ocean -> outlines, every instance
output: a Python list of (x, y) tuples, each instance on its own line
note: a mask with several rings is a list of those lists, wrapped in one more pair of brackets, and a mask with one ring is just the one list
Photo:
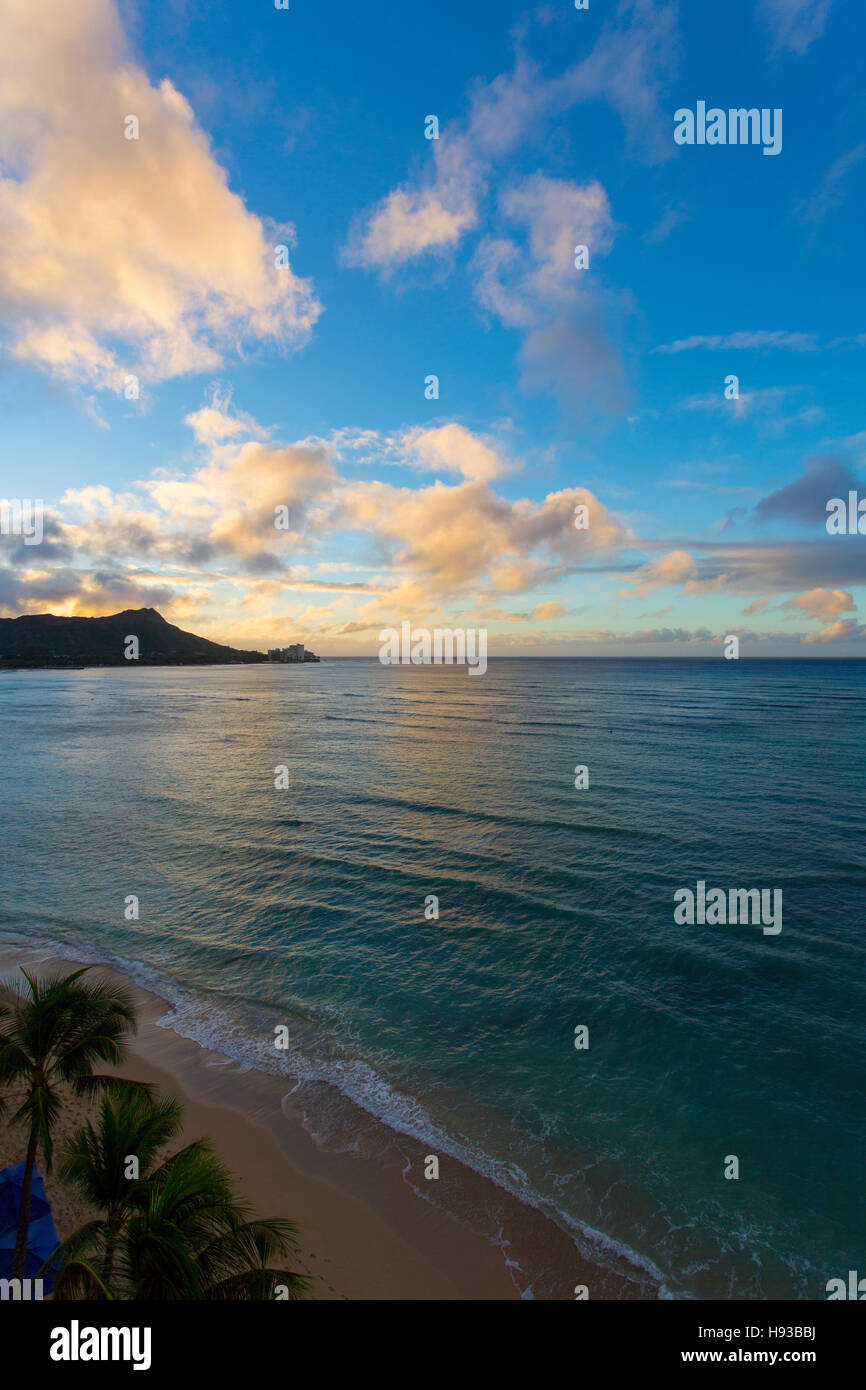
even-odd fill
[[(581, 1250), (650, 1297), (822, 1299), (828, 1279), (866, 1268), (863, 1186), (866, 965), (862, 907), (866, 875), (866, 666), (856, 662), (726, 660), (491, 660), (483, 679), (452, 667), (383, 667), (375, 660), (332, 660), (316, 665), (17, 672), (0, 678), (0, 832), (3, 848), (0, 936), (115, 965), (166, 999), (166, 1023), (240, 1063), (281, 1074), (309, 1095), (309, 1128), (322, 1147), (351, 1147), (354, 1138), (329, 1097), (349, 1099), (392, 1130), (462, 1162), (554, 1220)], [(756, 923), (678, 925), (673, 894), (697, 886), (782, 891), (783, 930), (769, 935)], [(523, 1297), (553, 1296), (543, 1279), (514, 1268)], [(278, 1025), (289, 1025), (289, 1051), (273, 1046)], [(586, 767), (589, 786), (575, 787), (576, 767)]]

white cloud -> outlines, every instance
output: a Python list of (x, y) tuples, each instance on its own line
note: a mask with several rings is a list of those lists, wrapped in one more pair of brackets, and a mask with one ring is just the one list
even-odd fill
[[(516, 593), (560, 580), (589, 557), (615, 549), (629, 536), (596, 496), (582, 487), (563, 489), (540, 500), (506, 499), (491, 484), (508, 463), (489, 441), (456, 424), (403, 431), (403, 456), (414, 455), (424, 469), (458, 474), (458, 481), (414, 488), (342, 476), (338, 468), (343, 450), (351, 454), (355, 441), (344, 432), (331, 441), (309, 439), (286, 443), (252, 437), (242, 441), (228, 437), (228, 392), (212, 396), (214, 403), (187, 418), (204, 447), (204, 461), (187, 473), (161, 471), (116, 493), (102, 484), (66, 491), (49, 523), (56, 559), (77, 582), (64, 585), (70, 611), (86, 612), (96, 593), (92, 575), (109, 571), (142, 588), (145, 565), (151, 589), (158, 579), (164, 598), (231, 584), (234, 591), (229, 606), (237, 613), (249, 603), (261, 614), (287, 591), (306, 588), (377, 597), (367, 609), (342, 615), (340, 621), (366, 622), (411, 611), (416, 615), (485, 594)], [(330, 543), (330, 554), (357, 556), (344, 577), (297, 563)], [(588, 508), (590, 530), (575, 529), (575, 507)], [(275, 528), (275, 508), (288, 507), (290, 530)], [(394, 463), (395, 437), (381, 439), (383, 461)], [(540, 604), (537, 617), (558, 617), (558, 605)], [(375, 457), (375, 434), (362, 431), (364, 447)], [(19, 607), (23, 590), (19, 583), (10, 602)], [(261, 430), (245, 416), (250, 434)]]
[(840, 618), (825, 628), (806, 634), (802, 641), (807, 644), (824, 644), (836, 641), (851, 639), (866, 640), (866, 625), (862, 625), (851, 619), (846, 620)]
[(445, 425), (428, 429), (419, 428), (405, 432), (400, 441), (400, 446), (407, 456), (407, 460), (429, 471), (441, 471), (460, 474), (465, 480), (490, 481), (507, 470), (508, 465), (499, 452), (479, 436), (456, 422)]
[[(0, 50), (0, 297), (11, 351), (19, 358), (69, 377), (119, 389), (128, 372), (153, 380), (214, 368), (244, 341), (268, 339), (286, 347), (303, 342), (321, 311), (309, 281), (275, 267), (274, 244), (293, 244), (293, 229), (285, 223), (268, 231), (231, 190), (188, 103), (167, 78), (153, 87), (143, 69), (130, 59), (113, 0), (81, 0), (37, 6), (29, 0), (3, 0), (3, 44)], [(140, 139), (124, 139), (126, 117), (138, 118)]]
[(830, 211), (842, 203), (845, 195), (844, 183), (849, 172), (861, 162), (866, 154), (866, 144), (861, 144), (835, 160), (826, 173), (817, 192), (805, 204), (802, 209), (803, 215), (810, 221), (816, 223), (823, 221)]
[(728, 398), (722, 389), (703, 395), (690, 397), (681, 402), (678, 408), (687, 411), (700, 411), (723, 412), (737, 420), (757, 419), (764, 432), (782, 436), (791, 425), (815, 425), (824, 419), (825, 413), (822, 408), (814, 405), (805, 405), (794, 409), (787, 416), (783, 411), (788, 397), (803, 390), (803, 386), (793, 385), (785, 387), (757, 388), (753, 390), (740, 389), (738, 397)]
[(575, 296), (581, 283), (581, 272), (574, 268), (574, 250), (577, 245), (588, 245), (591, 260), (609, 250), (613, 239), (613, 221), (605, 189), (597, 180), (582, 185), (537, 173), (503, 191), (499, 204), (505, 217), (528, 228), (529, 257), (513, 242), (487, 238), (479, 250), (480, 279), (478, 289), (480, 300), (510, 326), (526, 326), (537, 322), (538, 315)]
[[(598, 180), (583, 185), (536, 174), (505, 190), (500, 199), (502, 216), (524, 227), (528, 249), (505, 237), (483, 237), (473, 262), (478, 300), (507, 326), (524, 331), (521, 353), (524, 387), (552, 392), (573, 409), (591, 400), (618, 409), (624, 397), (622, 364), (604, 325), (609, 306), (592, 269), (612, 245), (614, 225), (606, 193)], [(575, 250), (579, 245), (588, 247), (589, 269), (575, 267)]]
[(604, 99), (618, 111), (630, 139), (644, 146), (652, 157), (667, 158), (674, 150), (659, 110), (659, 92), (675, 71), (677, 52), (676, 5), (648, 0), (620, 0), (615, 16), (602, 29), (590, 55), (555, 78), (544, 78), (527, 58), (519, 54), (512, 72), (476, 86), (466, 119), (442, 125), (439, 139), (425, 153), (431, 167), (388, 193), (353, 222), (343, 256), (347, 263), (388, 272), (424, 254), (449, 251), (480, 222), (480, 209), (492, 171), (526, 139), (541, 132), (545, 121), (581, 102)]
[(756, 13), (762, 23), (770, 31), (774, 48), (787, 49), (801, 55), (805, 53), (813, 41), (823, 35), (830, 9), (830, 0), (758, 0)]
[(265, 433), (251, 416), (230, 409), (232, 394), (231, 388), (222, 388), (217, 384), (211, 387), (206, 405), (186, 416), (184, 421), (194, 432), (197, 442), (208, 446), (246, 434)]
[(691, 554), (682, 550), (675, 550), (637, 569), (632, 577), (633, 588), (620, 591), (620, 597), (634, 597), (643, 596), (660, 587), (680, 586), (697, 577), (699, 571), (697, 562)]
[(671, 354), (697, 349), (730, 349), (734, 350), (757, 349), (771, 349), (801, 351), (817, 350), (818, 344), (814, 334), (798, 332), (760, 330), (756, 331), (740, 331), (728, 334), (696, 335), (658, 346), (652, 350), (657, 353)]
[(409, 189), (401, 187), (388, 194), (370, 214), (366, 226), (356, 222), (344, 254), (346, 264), (392, 269), (430, 251), (441, 251), (456, 245), (464, 233), (475, 226), (478, 219), (476, 202), (481, 180), (471, 161), (461, 168), (462, 150), (452, 150), (439, 162), (443, 168), (450, 163), (453, 172), (440, 174), (435, 188)]
[(788, 609), (803, 613), (817, 619), (833, 619), (838, 617), (840, 613), (855, 611), (855, 605), (851, 593), (840, 589), (814, 588), (804, 593), (793, 597), (782, 606)]

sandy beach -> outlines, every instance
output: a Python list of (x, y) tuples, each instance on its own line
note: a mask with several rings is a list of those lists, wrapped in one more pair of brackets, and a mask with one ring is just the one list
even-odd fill
[[(535, 1281), (531, 1296), (572, 1298), (578, 1282), (606, 1297), (640, 1297), (639, 1289), (600, 1285), (601, 1272), (580, 1259), (570, 1238), (554, 1224), (448, 1156), (442, 1156), (436, 1201), (425, 1194), (423, 1146), (380, 1125), (359, 1109), (355, 1118), (359, 1142), (346, 1152), (322, 1151), (311, 1138), (308, 1114), (295, 1109), (286, 1080), (243, 1067), (158, 1023), (167, 1014), (166, 1002), (103, 965), (92, 970), (120, 981), (134, 994), (139, 1027), (119, 1074), (151, 1084), (184, 1103), (184, 1143), (206, 1134), (235, 1175), (238, 1191), (261, 1215), (290, 1217), (299, 1226), (300, 1250), (295, 1267), (312, 1278), (315, 1299), (516, 1299), (524, 1292), (534, 1266), (545, 1278)], [(45, 1181), (61, 1239), (90, 1214), (76, 1193), (63, 1185), (54, 1171)], [(0, 952), (0, 976), (9, 977), (22, 964), (42, 972), (73, 969), (73, 963), (5, 945)], [(5, 1121), (0, 1128), (0, 1167), (22, 1161), (26, 1131)], [(85, 1102), (72, 1100), (56, 1131), (56, 1151), (87, 1114)]]

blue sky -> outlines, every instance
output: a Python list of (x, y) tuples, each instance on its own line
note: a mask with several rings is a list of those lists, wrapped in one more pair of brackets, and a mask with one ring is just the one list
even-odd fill
[[(736, 632), (744, 655), (863, 656), (864, 537), (827, 535), (826, 501), (865, 486), (862, 382), (866, 341), (861, 253), (866, 144), (858, 64), (866, 18), (855, 0), (738, 0), (701, 4), (614, 0), (524, 5), (446, 0), (435, 7), (189, 2), (64, 4), (0, 0), (7, 54), (0, 62), (0, 316), (1, 498), (43, 498), (48, 512), (41, 546), (1, 536), (0, 612), (104, 613), (152, 604), (178, 624), (237, 645), (263, 647), (298, 639), (326, 654), (375, 653), (380, 628), (397, 624), (487, 626), (493, 654), (712, 655)], [(756, 145), (677, 146), (673, 113), (698, 105), (782, 110), (782, 151), (772, 157)], [(589, 246), (589, 268), (574, 268), (574, 245)], [(289, 269), (274, 266), (274, 246), (289, 246)], [(439, 140), (424, 139), (427, 116), (439, 118)], [(288, 507), (289, 530), (273, 527), (277, 506)], [(428, 375), (439, 377), (439, 399), (424, 398)], [(577, 505), (588, 507), (588, 529), (573, 526)], [(128, 115), (138, 118), (138, 139), (123, 138)], [(738, 377), (739, 398), (725, 399), (728, 376)]]

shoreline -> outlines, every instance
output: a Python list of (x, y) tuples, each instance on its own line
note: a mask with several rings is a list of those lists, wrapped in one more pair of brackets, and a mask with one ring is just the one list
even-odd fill
[[(99, 964), (92, 971), (124, 984), (135, 1000), (139, 1025), (119, 1074), (155, 1084), (161, 1093), (176, 1096), (184, 1105), (185, 1121), (180, 1144), (206, 1134), (235, 1176), (239, 1194), (263, 1216), (285, 1216), (297, 1223), (300, 1252), (293, 1265), (313, 1279), (313, 1299), (449, 1300), (574, 1299), (576, 1285), (586, 1284), (590, 1298), (658, 1298), (658, 1289), (636, 1269), (633, 1279), (620, 1276), (580, 1255), (570, 1234), (547, 1216), (447, 1154), (440, 1154), (440, 1180), (425, 1182), (424, 1171), (429, 1145), (395, 1132), (324, 1083), (312, 1095), (289, 1075), (273, 1075), (251, 1068), (174, 1031), (164, 1020), (172, 1006), (114, 966)], [(74, 969), (74, 960), (26, 942), (16, 945), (0, 942), (0, 976), (14, 975), (22, 964), (42, 971)], [(346, 1149), (317, 1147), (314, 1137), (317, 1106), (338, 1107)], [(18, 1162), (23, 1156), (23, 1130), (18, 1130), (19, 1157), (10, 1157), (9, 1126), (2, 1131), (2, 1162)], [(60, 1236), (62, 1212), (71, 1195), (64, 1193), (55, 1214)], [(54, 1207), (56, 1174), (45, 1180)], [(87, 1218), (77, 1212), (69, 1227)]]

